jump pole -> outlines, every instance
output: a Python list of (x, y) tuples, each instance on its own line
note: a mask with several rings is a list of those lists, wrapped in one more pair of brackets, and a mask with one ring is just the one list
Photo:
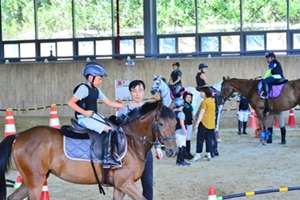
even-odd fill
[(286, 187), (271, 189), (262, 190), (254, 191), (249, 191), (247, 192), (234, 194), (222, 196), (218, 196), (217, 199), (218, 200), (230, 199), (242, 197), (247, 196), (247, 197), (257, 195), (270, 193), (281, 192), (286, 192), (291, 191), (300, 190), (300, 186), (293, 186), (291, 187)]

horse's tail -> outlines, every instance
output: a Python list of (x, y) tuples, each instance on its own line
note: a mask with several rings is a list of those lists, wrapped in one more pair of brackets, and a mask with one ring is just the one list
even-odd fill
[(5, 200), (6, 198), (6, 181), (5, 174), (8, 170), (10, 167), (11, 163), (11, 159), (12, 147), (13, 143), (16, 138), (16, 135), (11, 135), (7, 137), (0, 143), (0, 200)]

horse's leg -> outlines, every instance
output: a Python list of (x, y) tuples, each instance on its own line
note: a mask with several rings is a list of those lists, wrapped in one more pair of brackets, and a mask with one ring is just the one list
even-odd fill
[(24, 183), (22, 183), (19, 188), (18, 188), (10, 195), (9, 195), (7, 199), (10, 200), (18, 200), (26, 198), (28, 195), (28, 190)]
[(113, 195), (113, 199), (116, 200), (123, 199), (125, 195), (125, 193), (120, 190), (116, 188), (114, 188)]
[[(114, 190), (114, 200), (124, 199), (123, 198), (123, 196), (121, 199), (121, 195), (123, 193), (127, 194), (131, 199), (140, 200), (146, 200), (146, 199), (142, 194), (141, 192), (137, 187), (135, 183), (136, 182), (131, 181), (127, 181), (123, 184), (122, 184), (121, 188), (115, 188)], [(116, 195), (120, 195), (120, 196), (115, 196)], [(120, 190), (122, 191), (117, 191)]]
[(21, 153), (20, 151), (19, 151), (15, 153), (15, 159), (16, 166), (21, 166), (23, 167), (18, 167), (18, 170), (20, 174), (23, 179), (23, 182), (26, 186), (28, 191), (28, 195), (30, 200), (40, 200), (43, 184), (47, 177), (49, 171), (47, 165), (44, 164), (45, 160), (43, 160), (38, 156), (34, 158), (32, 157), (28, 158), (28, 157), (24, 158)]

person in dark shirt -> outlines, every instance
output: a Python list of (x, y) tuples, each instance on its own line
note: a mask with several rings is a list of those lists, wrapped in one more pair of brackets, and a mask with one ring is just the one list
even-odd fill
[(180, 94), (179, 94), (182, 88), (182, 73), (180, 69), (179, 70), (180, 64), (179, 62), (173, 62), (172, 67), (173, 65), (173, 71), (171, 73), (169, 81), (169, 85), (174, 88), (174, 92), (175, 92), (174, 96), (179, 97), (180, 97)]
[(198, 67), (199, 71), (197, 74), (195, 78), (196, 78), (196, 83), (198, 87), (202, 87), (208, 85), (206, 81), (206, 77), (205, 73), (208, 67), (209, 66), (205, 63), (200, 63)]
[(263, 90), (260, 95), (262, 97), (260, 98), (266, 99), (268, 98), (269, 90), (269, 86), (270, 88), (272, 84), (284, 78), (283, 71), (282, 67), (280, 63), (276, 58), (276, 55), (272, 52), (267, 52), (265, 55), (267, 62), (269, 63), (268, 68), (263, 78)]
[(189, 160), (193, 158), (193, 156), (190, 151), (191, 149), (191, 138), (193, 130), (193, 124), (195, 120), (194, 117), (194, 109), (192, 105), (193, 95), (191, 92), (187, 91), (183, 94), (184, 106), (183, 111), (185, 115), (186, 124), (187, 128), (188, 136), (186, 142), (186, 149), (184, 158)]
[[(245, 96), (240, 95), (237, 100), (237, 107), (238, 125), (238, 134), (240, 135), (241, 133), (245, 134), (247, 134), (246, 129), (249, 116), (250, 112), (249, 107), (249, 103)], [(241, 129), (243, 125), (243, 131), (241, 132)]]

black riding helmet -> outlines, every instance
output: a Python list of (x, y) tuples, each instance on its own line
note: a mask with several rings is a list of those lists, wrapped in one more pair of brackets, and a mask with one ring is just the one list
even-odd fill
[(208, 68), (208, 65), (205, 63), (200, 63), (198, 68), (200, 69), (204, 68)]
[(276, 58), (276, 54), (275, 56), (274, 52), (267, 52), (265, 55), (266, 58), (271, 57)]
[[(187, 95), (191, 95), (192, 100), (193, 99), (193, 95), (192, 92), (188, 91), (185, 91), (183, 95), (183, 98), (184, 102)], [(191, 102), (192, 102), (192, 101), (191, 100)]]
[(178, 62), (173, 62), (172, 66), (177, 65), (175, 66), (180, 67), (180, 63)]

